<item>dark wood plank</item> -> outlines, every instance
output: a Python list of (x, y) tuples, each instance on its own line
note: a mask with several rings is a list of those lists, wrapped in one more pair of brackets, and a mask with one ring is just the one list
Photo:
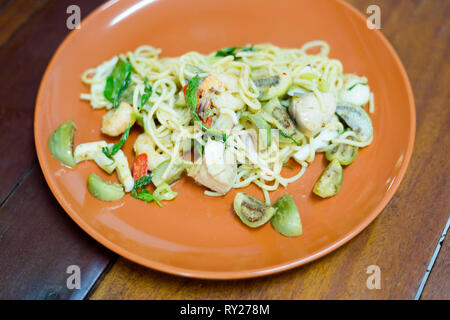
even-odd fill
[(9, 38), (13, 35), (15, 31), (21, 27), (30, 17), (34, 13), (48, 1), (46, 0), (4, 0), (0, 2), (0, 47), (7, 42)]
[[(0, 154), (0, 176), (2, 180), (0, 187), (0, 203), (1, 203), (26, 170), (30, 168), (36, 158), (34, 146), (33, 131), (33, 121), (35, 101), (41, 78), (51, 57), (60, 43), (69, 32), (66, 26), (67, 13), (66, 8), (72, 4), (79, 4), (83, 18), (92, 10), (104, 1), (83, 0), (79, 1), (61, 0), (59, 1), (50, 1), (31, 16), (23, 27), (18, 30), (0, 49), (0, 61), (5, 62), (0, 69), (0, 150), (9, 150)], [(1, 25), (1, 21), (9, 22), (16, 18), (20, 20), (22, 15), (19, 10), (8, 10), (8, 4), (4, 4), (0, 13), (0, 34), (8, 34)], [(34, 1), (25, 1), (29, 3)]]
[[(4, 206), (0, 210), (0, 272), (0, 299), (82, 299), (86, 294), (114, 255), (82, 231), (68, 216), (55, 199), (46, 184), (39, 166), (36, 164), (21, 184), (8, 199)], [(66, 272), (69, 265), (76, 265), (80, 267), (81, 273), (81, 288), (71, 290), (66, 287), (66, 280), (71, 275)]]
[[(59, 0), (50, 1), (34, 13), (23, 26), (12, 34), (9, 39), (0, 49), (0, 61), (4, 61), (0, 72), (0, 149), (4, 151), (0, 155), (0, 201), (2, 205), (0, 212), (0, 299), (60, 299), (65, 298), (78, 299), (83, 298), (114, 255), (92, 239), (70, 220), (51, 193), (45, 182), (36, 159), (33, 135), (33, 121), (35, 100), (40, 81), (46, 66), (57, 47), (69, 31), (66, 27), (66, 7), (72, 4), (79, 4), (83, 17), (103, 2), (97, 0), (73, 1)], [(70, 265), (78, 265), (81, 269), (81, 290), (68, 290), (66, 286), (67, 273), (66, 268)], [(0, 21), (13, 21), (15, 16), (5, 17), (1, 14), (16, 14), (10, 10), (6, 11), (8, 4), (4, 2), (0, 8)], [(0, 26), (0, 34), (7, 34), (5, 30)], [(19, 187), (8, 197), (13, 187)]]
[(449, 236), (447, 233), (447, 236), (442, 244), (442, 246), (425, 286), (420, 299), (427, 300), (435, 300), (439, 299), (450, 300), (450, 243)]
[[(450, 34), (449, 1), (405, 0), (398, 1), (388, 0), (350, 0), (363, 13), (370, 4), (379, 4), (382, 12), (382, 31), (395, 47), (407, 70), (414, 90), (417, 110), (417, 133), (414, 154), (405, 178), (396, 194), (380, 216), (364, 231), (343, 247), (321, 259), (302, 267), (277, 275), (256, 279), (237, 281), (203, 281), (181, 278), (146, 269), (124, 259), (119, 259), (93, 293), (92, 299), (307, 299), (410, 299), (414, 298), (448, 217), (449, 210), (448, 193), (450, 195), (448, 149), (450, 142), (450, 121), (448, 81), (450, 74), (449, 40)], [(366, 287), (367, 267), (375, 264), (381, 268), (381, 290), (370, 290)], [(449, 274), (436, 272), (438, 282)]]

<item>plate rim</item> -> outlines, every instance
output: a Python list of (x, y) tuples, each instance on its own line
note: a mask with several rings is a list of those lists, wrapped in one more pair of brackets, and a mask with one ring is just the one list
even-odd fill
[[(408, 143), (405, 155), (405, 159), (399, 169), (398, 174), (391, 187), (368, 216), (355, 228), (336, 241), (328, 245), (323, 249), (310, 254), (306, 257), (271, 266), (241, 271), (208, 271), (177, 267), (145, 258), (134, 253), (111, 241), (95, 230), (87, 223), (68, 205), (63, 197), (57, 192), (55, 187), (49, 178), (50, 173), (43, 162), (42, 151), (39, 147), (39, 134), (37, 128), (39, 108), (43, 93), (43, 85), (47, 80), (50, 71), (53, 67), (56, 58), (78, 31), (74, 28), (59, 45), (49, 62), (43, 75), (36, 98), (33, 123), (34, 143), (39, 163), (45, 179), (53, 195), (69, 217), (82, 229), (96, 241), (115, 253), (125, 258), (148, 268), (173, 275), (199, 279), (224, 280), (243, 279), (259, 277), (273, 274), (292, 269), (316, 260), (339, 248), (359, 234), (378, 217), (394, 196), (405, 175), (413, 153), (416, 131), (416, 111), (413, 90), (408, 75), (404, 66), (393, 46), (380, 30), (374, 29), (375, 34), (380, 38), (399, 67), (400, 74), (406, 87), (410, 116), (409, 120), (410, 128)], [(81, 23), (89, 21), (117, 2), (116, 0), (109, 0), (88, 14)], [(348, 9), (359, 19), (367, 20), (365, 16), (356, 8), (344, 0), (333, 0)]]

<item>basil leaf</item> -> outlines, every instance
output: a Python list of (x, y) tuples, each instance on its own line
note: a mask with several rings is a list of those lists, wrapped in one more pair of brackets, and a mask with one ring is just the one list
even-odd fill
[(104, 97), (113, 104), (113, 108), (117, 109), (119, 105), (121, 97), (123, 93), (129, 84), (131, 79), (132, 66), (129, 62), (122, 59), (119, 59), (110, 75), (107, 77), (104, 92)]
[(348, 91), (352, 90), (355, 86), (359, 84), (367, 86), (367, 83), (359, 82), (357, 83), (356, 83), (346, 90), (348, 90)]
[(149, 78), (145, 77), (144, 82), (144, 86), (145, 86), (144, 90), (144, 94), (141, 97), (140, 108), (142, 108), (148, 100), (150, 97), (152, 93), (152, 89), (151, 85), (148, 84), (148, 79)]
[(240, 51), (247, 52), (254, 52), (255, 50), (253, 46), (253, 45), (249, 47), (245, 47), (241, 49), (243, 50)]
[(150, 202), (155, 201), (158, 205), (158, 206), (162, 207), (161, 203), (146, 189), (142, 189), (139, 193), (133, 189), (131, 193), (131, 196), (135, 198), (146, 202)]
[(235, 55), (234, 51), (241, 47), (229, 47), (222, 49), (216, 52), (216, 57), (225, 57), (230, 55), (235, 56)]
[(108, 158), (113, 159), (113, 155), (115, 155), (120, 149), (126, 141), (128, 139), (129, 133), (132, 123), (133, 122), (130, 122), (127, 127), (119, 142), (113, 146), (111, 147), (104, 147), (103, 146), (102, 151)]
[(208, 127), (203, 123), (198, 115), (196, 110), (197, 106), (197, 94), (198, 88), (202, 80), (197, 74), (189, 82), (186, 91), (186, 102), (187, 106), (191, 109), (192, 116), (194, 117), (194, 120), (200, 122), (203, 129), (213, 135), (221, 137), (225, 142), (226, 138), (226, 135), (217, 132)]
[[(162, 207), (162, 206), (158, 199), (151, 193), (146, 189), (141, 189), (142, 188), (147, 185), (152, 181), (152, 174), (149, 174), (142, 177), (136, 181), (135, 182), (134, 186), (131, 192), (131, 196), (135, 198), (146, 202), (150, 202), (155, 201), (158, 205), (158, 206)], [(141, 190), (139, 191), (140, 188)]]
[(236, 57), (236, 53), (239, 51), (247, 52), (251, 52), (255, 51), (253, 47), (254, 46), (246, 47), (234, 46), (232, 47), (228, 47), (220, 50), (216, 52), (216, 57), (225, 57), (230, 55), (234, 57)]
[(135, 181), (133, 189), (134, 190), (136, 191), (145, 186), (149, 184), (152, 180), (152, 174), (147, 174), (149, 175), (145, 175), (136, 181)]

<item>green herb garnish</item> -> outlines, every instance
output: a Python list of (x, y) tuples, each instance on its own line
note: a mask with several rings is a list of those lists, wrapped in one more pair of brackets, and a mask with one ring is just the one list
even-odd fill
[(149, 184), (152, 180), (152, 175), (150, 174), (148, 174), (141, 177), (141, 178), (135, 181), (134, 185), (133, 190), (137, 191), (141, 188)]
[(131, 192), (131, 196), (135, 198), (146, 202), (150, 202), (155, 201), (158, 205), (158, 206), (162, 207), (162, 206), (158, 199), (154, 197), (154, 195), (146, 189), (142, 189), (142, 188), (150, 183), (152, 179), (152, 175), (150, 174), (142, 177), (136, 181), (135, 182), (134, 186)]
[(113, 103), (113, 108), (116, 109), (118, 108), (122, 94), (130, 83), (132, 69), (132, 65), (127, 60), (119, 59), (110, 75), (107, 77), (104, 92), (104, 96), (109, 102)]
[(137, 191), (133, 190), (131, 192), (131, 196), (135, 198), (146, 202), (150, 202), (155, 201), (158, 205), (158, 206), (162, 207), (161, 203), (146, 189), (142, 189), (141, 192), (138, 193)]
[(230, 56), (230, 55), (236, 58), (236, 53), (240, 51), (247, 52), (251, 52), (255, 51), (253, 46), (248, 47), (234, 46), (232, 47), (228, 47), (220, 50), (216, 52), (216, 57), (223, 57)]
[(104, 147), (103, 146), (102, 151), (109, 159), (114, 160), (113, 157), (120, 149), (126, 141), (128, 139), (129, 133), (132, 123), (133, 122), (130, 122), (127, 127), (119, 142), (111, 147)]
[(143, 107), (146, 102), (147, 102), (150, 97), (152, 93), (152, 89), (151, 85), (148, 84), (148, 79), (149, 78), (145, 77), (144, 82), (144, 86), (145, 86), (144, 90), (144, 94), (141, 96), (140, 107), (141, 108)]
[(355, 86), (359, 84), (367, 86), (367, 83), (359, 82), (357, 83), (356, 83), (346, 90), (348, 90), (348, 91), (352, 90)]
[(300, 145), (293, 137), (288, 135), (281, 130), (279, 130), (282, 136), (289, 139), (294, 142), (297, 146), (301, 146)]

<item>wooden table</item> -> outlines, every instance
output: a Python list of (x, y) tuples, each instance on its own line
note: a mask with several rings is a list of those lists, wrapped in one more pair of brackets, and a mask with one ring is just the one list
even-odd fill
[[(0, 299), (14, 298), (27, 299), (267, 299), (413, 299), (418, 291), (449, 217), (450, 184), (449, 179), (450, 113), (448, 108), (450, 71), (450, 0), (349, 0), (363, 13), (370, 4), (380, 5), (382, 31), (395, 47), (407, 70), (413, 87), (417, 109), (417, 133), (414, 153), (407, 174), (396, 194), (381, 214), (367, 229), (341, 248), (321, 259), (296, 269), (279, 274), (256, 279), (233, 281), (217, 281), (195, 280), (169, 275), (144, 268), (114, 254), (85, 234), (65, 213), (54, 198), (46, 184), (36, 158), (32, 129), (35, 98), (42, 75), (53, 53), (68, 32), (66, 25), (66, 7), (78, 3), (84, 16), (101, 4), (101, 0), (53, 0), (0, 0), (0, 151)], [(449, 241), (446, 237), (421, 294), (422, 299), (450, 299)], [(82, 274), (81, 290), (69, 290), (66, 285), (67, 267), (73, 264), (80, 266)], [(381, 290), (370, 290), (366, 287), (367, 269), (371, 265), (378, 265), (381, 270)]]

